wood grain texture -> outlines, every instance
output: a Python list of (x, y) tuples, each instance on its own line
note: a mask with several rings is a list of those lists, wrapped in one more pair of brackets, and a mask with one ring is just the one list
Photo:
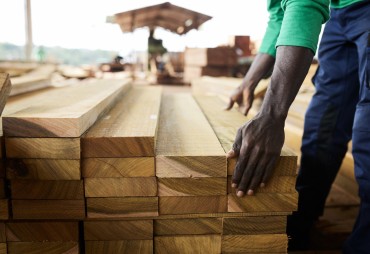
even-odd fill
[(75, 242), (79, 242), (79, 235), (78, 222), (7, 222), (6, 225), (6, 234), (8, 242), (43, 242), (47, 241), (54, 242), (68, 242), (70, 241)]
[(210, 254), (219, 254), (221, 251), (221, 236), (215, 235), (206, 235), (202, 236), (198, 235), (199, 236), (158, 236), (154, 238), (155, 252), (157, 254), (171, 254), (175, 253), (192, 254), (196, 253), (199, 254), (205, 253)]
[(11, 91), (12, 87), (12, 86), (9, 75), (8, 73), (0, 73), (0, 115), (1, 115), (3, 111), (9, 95)]
[(0, 223), (0, 243), (5, 243), (6, 241), (5, 227), (5, 223), (1, 222)]
[(58, 181), (50, 180), (11, 180), (11, 195), (13, 200), (18, 199), (27, 199), (34, 200), (40, 199), (42, 200), (47, 199), (58, 200), (56, 199), (65, 200), (71, 200), (78, 199), (83, 200), (84, 198), (83, 180), (62, 180)]
[(226, 160), (225, 156), (164, 156), (156, 155), (156, 176), (159, 178), (173, 178), (177, 177), (180, 178), (203, 177), (225, 177), (226, 173), (225, 166), (226, 168)]
[(84, 236), (85, 240), (149, 240), (153, 239), (153, 220), (138, 220), (134, 221), (84, 221)]
[(5, 136), (22, 137), (79, 137), (104, 113), (115, 104), (115, 103), (131, 85), (127, 81), (117, 80), (97, 80), (97, 81), (74, 86), (69, 86), (50, 90), (49, 92), (38, 95), (38, 100), (31, 104), (25, 105), (22, 103), (28, 103), (21, 100), (17, 102), (22, 105), (10, 105), (20, 110), (10, 114), (6, 114), (3, 118), (3, 128)]
[(12, 200), (12, 204), (13, 218), (16, 219), (76, 219), (74, 220), (84, 219), (85, 215), (85, 204), (84, 200)]
[(173, 235), (197, 235), (222, 234), (222, 218), (195, 218), (193, 219), (178, 219), (158, 220), (154, 220), (154, 233), (156, 236)]
[(202, 178), (158, 178), (158, 196), (211, 196), (226, 195), (227, 189), (227, 183), (226, 178), (215, 178), (206, 177)]
[(8, 199), (0, 199), (0, 220), (5, 220), (9, 219), (9, 206)]
[(80, 160), (68, 160), (46, 159), (11, 159), (7, 161), (7, 170), (6, 174), (8, 179), (17, 179), (40, 180), (80, 180), (81, 178)]
[(82, 154), (84, 158), (93, 157), (143, 157), (154, 156), (155, 146), (155, 141), (161, 97), (161, 88), (155, 87), (135, 87), (129, 91), (109, 113), (92, 127), (82, 139)]
[(8, 243), (8, 254), (18, 254), (22, 253), (33, 254), (46, 254), (44, 253), (51, 254), (76, 254), (80, 253), (79, 250), (79, 243), (77, 242), (12, 242)]
[(267, 234), (263, 235), (233, 235), (223, 236), (222, 241), (222, 253), (226, 254), (231, 253), (235, 254), (236, 253), (287, 253), (288, 238), (286, 234)]
[(211, 127), (193, 98), (188, 94), (163, 95), (158, 132), (157, 148), (156, 173), (157, 177), (187, 177), (192, 176), (196, 177), (215, 176), (226, 176), (226, 161), (225, 154), (218, 140)]
[(85, 197), (118, 197), (141, 196), (143, 197), (148, 196), (157, 196), (157, 179), (154, 177), (142, 177), (138, 178), (85, 178)]
[(153, 244), (153, 240), (122, 240), (120, 241), (85, 241), (85, 254), (107, 254), (105, 253), (114, 254), (129, 254), (133, 253), (140, 254), (152, 254), (154, 250)]
[(223, 218), (223, 235), (248, 235), (269, 234), (285, 234), (287, 220), (286, 216), (256, 216), (254, 217), (228, 218)]
[(87, 218), (125, 218), (158, 216), (158, 197), (128, 197), (124, 198), (86, 198), (87, 206)]
[(246, 196), (242, 198), (238, 198), (235, 194), (228, 194), (228, 212), (291, 212), (296, 210), (298, 205), (298, 193), (257, 193), (253, 196)]
[(221, 213), (227, 211), (227, 196), (193, 196), (189, 197), (185, 196), (186, 197), (177, 196), (179, 197), (159, 197), (159, 211), (160, 215), (172, 214), (207, 213)]
[[(296, 191), (295, 187), (296, 181), (296, 176), (276, 176), (271, 178), (269, 182), (267, 182), (265, 187), (256, 189), (256, 193), (295, 193)], [(228, 182), (227, 187), (228, 189), (228, 193), (236, 193), (237, 189), (232, 188), (231, 185), (232, 181), (232, 177), (230, 175), (228, 178)]]
[(155, 176), (155, 164), (154, 157), (134, 157), (132, 158), (92, 158), (84, 159), (82, 163), (82, 173), (83, 177), (88, 178), (109, 178), (118, 177), (116, 178), (125, 177), (150, 177)]
[(80, 159), (80, 142), (79, 138), (6, 138), (5, 140), (6, 152), (7, 158), (11, 158), (44, 159)]
[(5, 189), (5, 179), (1, 178), (0, 179), (0, 199), (4, 199), (6, 198)]
[(7, 249), (7, 244), (5, 243), (0, 243), (0, 254), (8, 254)]

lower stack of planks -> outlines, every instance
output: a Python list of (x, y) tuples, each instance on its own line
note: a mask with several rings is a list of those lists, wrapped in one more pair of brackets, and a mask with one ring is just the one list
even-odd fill
[(286, 218), (297, 206), (297, 195), (294, 189), (297, 157), (288, 150), (284, 148), (271, 182), (253, 196), (237, 198), (229, 186), (235, 160), (227, 161), (225, 155), (232, 145), (236, 131), (246, 120), (236, 111), (227, 112), (222, 110), (223, 102), (216, 97), (181, 94), (162, 95), (161, 87), (135, 87), (115, 81), (106, 86), (98, 82), (89, 85), (68, 87), (12, 98), (5, 108), (3, 121), (7, 161), (6, 176), (10, 183), (11, 201), (11, 219), (0, 217), (0, 253), (157, 253), (286, 253), (288, 239), (285, 232)]

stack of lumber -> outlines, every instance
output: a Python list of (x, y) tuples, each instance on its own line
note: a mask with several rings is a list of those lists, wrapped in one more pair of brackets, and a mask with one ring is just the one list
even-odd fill
[(190, 83), (194, 79), (198, 78), (202, 76), (212, 76), (216, 77), (225, 76), (232, 76), (232, 72), (233, 68), (237, 63), (237, 58), (236, 53), (234, 48), (230, 47), (218, 47), (216, 48), (188, 48), (185, 50), (185, 54), (184, 58), (185, 62), (184, 73), (184, 82)]
[(39, 66), (31, 71), (24, 74), (18, 77), (11, 78), (12, 84), (12, 90), (9, 96), (14, 96), (20, 94), (29, 92), (45, 88), (51, 86), (51, 77), (56, 68), (53, 64), (44, 64)]
[[(161, 87), (137, 87), (131, 89), (114, 108), (92, 127), (82, 138), (83, 175), (85, 183), (85, 192), (87, 207), (87, 220), (84, 224), (86, 253), (133, 253), (137, 251), (141, 253), (150, 253), (153, 249), (153, 219), (147, 217), (158, 217), (157, 180), (155, 176), (155, 142), (161, 97)], [(139, 219), (146, 216), (147, 220)], [(131, 217), (131, 220), (124, 220)]]
[(11, 77), (16, 77), (22, 75), (35, 69), (39, 66), (39, 64), (35, 62), (27, 62), (9, 61), (0, 61), (0, 72), (8, 73), (10, 76)]

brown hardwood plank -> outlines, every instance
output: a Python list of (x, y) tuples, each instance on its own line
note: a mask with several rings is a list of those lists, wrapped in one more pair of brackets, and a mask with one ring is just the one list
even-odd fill
[(77, 242), (9, 242), (8, 245), (8, 254), (18, 254), (22, 253), (33, 254), (62, 254), (60, 253), (76, 254), (80, 253), (79, 250), (79, 243)]
[(107, 253), (112, 254), (130, 254), (134, 253), (139, 254), (152, 254), (154, 249), (153, 240), (121, 240), (119, 241), (85, 241), (85, 254), (105, 254)]
[(153, 220), (138, 220), (134, 221), (84, 221), (84, 234), (85, 240), (149, 240), (153, 239)]
[(85, 204), (84, 200), (12, 200), (12, 204), (13, 216), (14, 219), (76, 219), (74, 220), (84, 219), (85, 215)]
[(154, 220), (154, 233), (156, 236), (173, 235), (197, 235), (222, 234), (222, 218), (194, 218), (192, 219), (176, 219), (158, 220)]
[(154, 217), (158, 216), (158, 197), (127, 197), (123, 198), (86, 198), (87, 206), (87, 218), (119, 218), (148, 217), (152, 216)]
[(85, 197), (118, 197), (141, 196), (157, 196), (157, 179), (154, 177), (142, 177), (138, 178), (85, 178)]
[(286, 234), (268, 234), (264, 235), (228, 235), (222, 237), (222, 253), (234, 253), (232, 254), (239, 253), (287, 253), (288, 238)]
[(16, 158), (39, 159), (80, 159), (80, 142), (79, 138), (6, 138), (5, 140), (6, 152), (7, 158)]
[(0, 115), (2, 114), (6, 103), (9, 95), (11, 91), (12, 87), (12, 86), (9, 75), (8, 73), (0, 73)]
[(226, 195), (227, 189), (227, 183), (226, 178), (216, 178), (205, 177), (201, 178), (158, 178), (158, 196), (211, 196)]
[[(262, 188), (258, 188), (255, 193), (295, 193), (296, 191), (295, 187), (296, 181), (296, 176), (276, 176), (271, 178), (269, 182), (267, 182), (266, 186)], [(232, 179), (231, 175), (228, 178), (228, 182), (227, 186), (228, 190), (228, 193), (234, 193), (238, 190), (231, 187)]]
[(172, 95), (163, 95), (160, 115), (157, 144), (156, 171), (157, 177), (206, 177), (210, 176), (221, 177), (226, 177), (226, 161), (225, 154), (217, 138), (207, 120), (190, 94), (172, 94)]
[(6, 198), (5, 189), (5, 179), (1, 178), (0, 179), (0, 199), (4, 199)]
[(155, 141), (161, 97), (161, 88), (155, 87), (135, 87), (129, 91), (113, 109), (103, 118), (94, 125), (82, 138), (82, 154), (84, 158), (93, 157), (143, 157), (154, 156), (155, 146)]
[(287, 220), (286, 216), (256, 216), (254, 217), (228, 218), (223, 218), (223, 235), (243, 235), (276, 234), (285, 234)]
[(155, 176), (155, 164), (154, 157), (134, 157), (132, 158), (92, 158), (84, 159), (82, 165), (82, 173), (83, 177), (88, 178), (94, 178), (131, 177), (148, 177)]
[(238, 198), (235, 194), (228, 194), (228, 212), (291, 212), (297, 210), (298, 200), (298, 193), (257, 193), (252, 196), (246, 196), (242, 198)]
[(97, 80), (93, 82), (87, 82), (82, 85), (78, 85), (52, 89), (49, 92), (36, 95), (38, 101), (34, 100), (32, 104), (28, 104), (27, 101), (21, 100), (10, 106), (18, 109), (16, 110), (8, 109), (15, 112), (3, 116), (3, 128), (5, 136), (22, 137), (79, 137), (103, 114), (129, 89), (131, 85), (128, 81), (116, 80)]
[(0, 199), (0, 220), (5, 220), (9, 219), (9, 204), (8, 199)]
[(56, 181), (52, 180), (11, 180), (11, 194), (13, 200), (18, 199), (26, 199), (35, 200), (39, 199), (43, 200), (47, 199), (56, 200), (73, 200), (84, 199), (83, 180), (60, 180)]
[(185, 253), (198, 253), (217, 254), (221, 252), (221, 236), (217, 235), (199, 235), (195, 236), (158, 236), (154, 238), (155, 252), (157, 254), (162, 254)]
[(6, 241), (5, 227), (5, 223), (4, 222), (0, 222), (0, 243), (5, 243)]
[(7, 244), (5, 243), (0, 243), (0, 254), (8, 254), (7, 249)]
[(6, 222), (6, 236), (8, 242), (44, 242), (48, 241), (53, 242), (68, 242), (70, 241), (75, 242), (79, 242), (79, 235), (78, 222), (57, 222), (50, 221), (46, 222)]
[(227, 211), (227, 196), (179, 196), (175, 197), (159, 197), (159, 211), (160, 215), (168, 215), (172, 214), (173, 215), (177, 214), (202, 213), (221, 213)]
[(44, 180), (80, 180), (81, 178), (80, 160), (68, 160), (46, 159), (12, 159), (7, 161), (7, 170), (6, 174), (8, 179), (21, 179)]

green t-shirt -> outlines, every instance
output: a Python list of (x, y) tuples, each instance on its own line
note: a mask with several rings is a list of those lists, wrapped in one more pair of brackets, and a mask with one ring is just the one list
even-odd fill
[(321, 29), (322, 24), (326, 22), (329, 18), (329, 4), (333, 8), (343, 8), (355, 3), (364, 0), (332, 0), (330, 4), (330, 0), (267, 0), (267, 8), (270, 15), (268, 25), (259, 52), (269, 54), (275, 57), (277, 46), (300, 46), (310, 48), (315, 54), (317, 47), (318, 39)]

